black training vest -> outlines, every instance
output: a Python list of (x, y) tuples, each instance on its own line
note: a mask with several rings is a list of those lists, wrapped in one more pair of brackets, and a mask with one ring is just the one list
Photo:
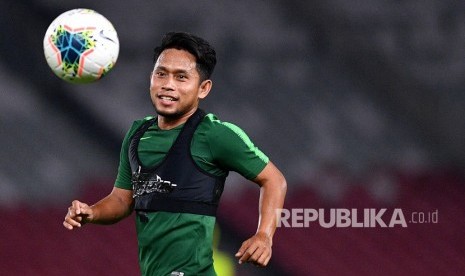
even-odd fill
[(150, 120), (146, 122), (136, 131), (131, 140), (129, 148), (129, 159), (132, 172), (132, 180), (135, 203), (135, 210), (148, 212), (159, 211), (163, 211), (181, 213), (190, 213), (204, 215), (215, 216), (219, 200), (223, 190), (226, 176), (221, 177), (210, 174), (197, 166), (191, 155), (190, 146), (193, 135), (197, 127), (204, 117), (206, 112), (197, 108), (197, 111), (187, 120), (180, 133), (165, 157), (158, 165), (148, 168), (143, 166), (140, 161), (138, 154), (138, 147), (140, 139), (150, 126), (156, 122), (156, 118)]

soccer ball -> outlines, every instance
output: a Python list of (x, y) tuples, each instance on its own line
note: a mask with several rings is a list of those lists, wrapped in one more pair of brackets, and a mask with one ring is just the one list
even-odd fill
[(64, 80), (71, 83), (89, 83), (98, 80), (107, 74), (113, 67), (117, 60), (119, 52), (119, 42), (116, 30), (111, 23), (105, 17), (93, 10), (89, 9), (74, 9), (63, 13), (56, 18), (50, 25), (47, 30), (43, 42), (44, 52), (47, 63), (55, 75)]

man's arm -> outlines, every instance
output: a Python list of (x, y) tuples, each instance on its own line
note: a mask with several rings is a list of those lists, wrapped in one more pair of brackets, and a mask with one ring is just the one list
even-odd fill
[(277, 169), (275, 165), (269, 162), (263, 170), (253, 181), (260, 186), (259, 215), (259, 219), (258, 228), (256, 234), (242, 243), (242, 245), (235, 256), (239, 259), (239, 263), (250, 262), (260, 266), (266, 266), (271, 258), (272, 252), (272, 240), (277, 224), (277, 210), (283, 209), (284, 200), (287, 188), (287, 184), (285, 179), (281, 172)]
[(68, 210), (63, 223), (64, 227), (71, 230), (75, 227), (81, 227), (84, 223), (105, 224), (113, 224), (128, 216), (132, 212), (134, 204), (133, 195), (133, 191), (114, 187), (110, 194), (95, 204), (90, 206), (77, 200), (74, 200)]

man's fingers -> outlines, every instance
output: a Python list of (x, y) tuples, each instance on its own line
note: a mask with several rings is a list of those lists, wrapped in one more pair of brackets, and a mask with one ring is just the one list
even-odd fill
[(80, 216), (91, 215), (92, 213), (90, 206), (84, 203), (74, 200), (71, 207), (69, 207), (68, 212), (69, 216), (74, 218), (75, 217)]
[(265, 247), (257, 247), (253, 253), (249, 258), (247, 261), (253, 263), (257, 264), (259, 259), (261, 258), (266, 249)]
[(75, 227), (81, 227), (81, 224), (79, 222), (72, 218), (68, 216), (66, 216), (64, 221), (63, 223), (64, 227), (70, 230), (71, 230)]
[(81, 208), (86, 204), (84, 204), (77, 200), (74, 200), (72, 203), (71, 209), (73, 209), (76, 215), (82, 214), (81, 213)]
[(73, 230), (75, 226), (76, 227), (80, 227), (81, 226), (80, 223), (79, 223), (75, 221), (70, 220), (70, 221), (65, 220), (63, 223), (64, 227), (70, 230)]
[(255, 256), (256, 252), (258, 254), (260, 254), (260, 252), (257, 252), (258, 247), (255, 244), (251, 244), (251, 245), (244, 249), (243, 254), (240, 258), (239, 261), (240, 264), (246, 262), (252, 262), (254, 261), (253, 256)]
[(66, 216), (72, 218), (76, 217), (77, 213), (76, 214), (76, 210), (75, 208), (71, 206), (71, 207), (68, 208), (68, 212)]
[(242, 257), (246, 250), (247, 250), (248, 246), (248, 240), (246, 241), (244, 241), (238, 251), (235, 255), (235, 257), (239, 257), (238, 258)]
[(89, 206), (88, 205), (77, 200), (74, 200), (69, 208), (64, 220), (63, 224), (65, 228), (71, 230), (75, 227), (81, 227), (85, 217), (86, 217), (91, 214), (91, 210)]
[(64, 220), (63, 225), (64, 227), (70, 230), (74, 229), (73, 228), (70, 224), (65, 221)]
[(266, 246), (257, 246), (255, 250), (251, 255), (246, 261), (262, 267), (266, 266), (271, 256), (271, 250)]
[(239, 258), (239, 264), (240, 264), (247, 261), (250, 256), (253, 252), (250, 252), (249, 250), (250, 240), (247, 240), (243, 242), (240, 248), (236, 254), (235, 253), (235, 257)]
[(248, 262), (250, 257), (253, 254), (254, 250), (253, 252), (250, 248), (248, 249), (247, 249), (239, 260), (239, 264), (241, 264), (245, 262)]
[(261, 266), (263, 267), (267, 265), (271, 257), (271, 252), (267, 250), (264, 250), (258, 260), (256, 261), (257, 265)]
[(235, 256), (239, 259), (239, 264), (246, 262), (252, 263), (259, 266), (266, 266), (271, 258), (271, 244), (264, 241), (256, 236), (249, 239), (244, 242)]

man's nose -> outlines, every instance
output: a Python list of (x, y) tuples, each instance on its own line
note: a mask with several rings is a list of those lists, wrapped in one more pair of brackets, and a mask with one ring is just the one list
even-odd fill
[(174, 77), (172, 76), (167, 76), (167, 77), (163, 79), (162, 88), (162, 89), (167, 90), (174, 90), (176, 86), (175, 87)]

